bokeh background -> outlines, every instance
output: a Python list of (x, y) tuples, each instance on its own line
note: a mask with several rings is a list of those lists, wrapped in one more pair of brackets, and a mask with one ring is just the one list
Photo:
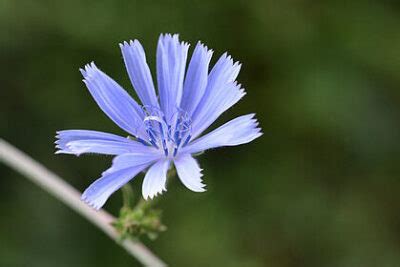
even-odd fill
[[(207, 193), (196, 194), (186, 190), (175, 178), (159, 203), (164, 212), (164, 221), (170, 229), (153, 242), (144, 240), (152, 249), (172, 266), (309, 267), (400, 266), (400, 126), (400, 6), (398, 1), (371, 0), (357, 1), (260, 0), (256, 1), (183, 1), (106, 1), (0, 0), (0, 136), (28, 153), (82, 191), (111, 163), (111, 157), (54, 155), (54, 136), (56, 130), (78, 128), (99, 130), (123, 134), (98, 108), (83, 84), (78, 69), (91, 60), (133, 93), (118, 46), (120, 41), (138, 38), (145, 47), (154, 75), (155, 51), (158, 35), (165, 32), (180, 33), (181, 38), (193, 44), (199, 39), (215, 50), (214, 60), (226, 50), (243, 65), (239, 80), (247, 90), (247, 96), (222, 117), (215, 126), (237, 115), (256, 112), (265, 135), (248, 145), (213, 150), (199, 157), (208, 187)], [(139, 266), (137, 262), (93, 226), (20, 175), (0, 164), (0, 267)], [(121, 192), (113, 195), (105, 208), (116, 214), (121, 204)], [(139, 195), (141, 177), (131, 184)]]

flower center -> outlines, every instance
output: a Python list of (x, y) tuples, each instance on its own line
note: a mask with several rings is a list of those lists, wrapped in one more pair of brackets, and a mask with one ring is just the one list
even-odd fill
[(191, 118), (186, 112), (178, 108), (171, 118), (166, 118), (163, 112), (158, 108), (150, 106), (145, 106), (143, 107), (145, 114), (144, 121), (145, 128), (148, 135), (148, 141), (150, 144), (158, 149), (162, 149), (166, 157), (171, 156), (175, 157), (179, 148), (186, 145), (190, 141), (191, 135)]

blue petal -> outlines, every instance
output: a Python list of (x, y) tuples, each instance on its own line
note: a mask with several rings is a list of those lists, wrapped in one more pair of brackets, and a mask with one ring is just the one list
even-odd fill
[(197, 162), (190, 154), (182, 154), (174, 160), (174, 164), (176, 168), (178, 176), (183, 184), (189, 189), (195, 192), (204, 192), (205, 183), (204, 185), (201, 178), (202, 176), (201, 170), (202, 171)]
[(111, 168), (104, 172), (101, 177), (89, 186), (83, 193), (82, 198), (84, 201), (96, 209), (101, 208), (110, 196), (113, 193), (127, 183), (140, 172), (144, 170), (148, 167), (155, 161), (159, 159), (159, 156), (154, 154), (136, 153), (125, 154), (115, 157)]
[(212, 51), (205, 46), (199, 42), (196, 47), (191, 58), (188, 68), (184, 83), (183, 94), (180, 107), (185, 111), (191, 116), (201, 99), (205, 91), (207, 85), (208, 73), (209, 64), (212, 56)]
[(100, 209), (111, 195), (113, 193), (127, 183), (135, 176), (140, 172), (144, 170), (149, 165), (140, 165), (124, 169), (104, 175), (89, 186), (84, 192), (81, 199), (91, 206), (97, 210)]
[(143, 124), (143, 111), (140, 106), (136, 103), (122, 87), (112, 79), (96, 67), (94, 63), (85, 66), (85, 70), (81, 69), (81, 72), (84, 77), (84, 81), (93, 97), (99, 106), (108, 117), (112, 120), (120, 127), (127, 132), (137, 137), (141, 137), (144, 139), (146, 136), (145, 130)]
[(143, 145), (143, 144), (133, 140), (112, 134), (87, 130), (65, 130), (63, 131), (58, 131), (56, 137), (58, 139), (56, 142), (57, 154), (72, 154), (79, 155), (85, 153), (94, 153), (111, 155), (115, 155), (132, 152), (136, 152), (138, 151), (148, 153), (156, 151), (154, 148)]
[(151, 150), (147, 150), (132, 152), (124, 154), (119, 155), (113, 159), (113, 162), (111, 167), (104, 172), (103, 171), (103, 175), (104, 175), (124, 169), (131, 167), (133, 166), (131, 165), (141, 165), (153, 162), (158, 160), (164, 157), (163, 153), (161, 151), (157, 150), (151, 148)]
[(253, 118), (255, 114), (249, 114), (234, 119), (228, 122), (216, 129), (192, 142), (182, 149), (182, 153), (196, 153), (212, 148), (224, 146), (234, 146), (242, 144), (248, 143), (262, 135), (260, 131), (262, 129), (257, 128), (258, 124), (257, 120)]
[(223, 54), (211, 71), (208, 78), (208, 83), (205, 92), (192, 117), (193, 122), (192, 129), (192, 134), (193, 138), (199, 135), (213, 123), (220, 115), (243, 97), (245, 93), (240, 84), (237, 84), (235, 80), (240, 70), (240, 65), (237, 61), (235, 64), (229, 55)]
[(173, 35), (168, 34), (164, 35), (161, 35), (158, 42), (157, 53), (157, 77), (160, 100), (161, 107), (168, 122), (179, 107), (182, 96), (184, 75), (188, 49), (189, 45), (183, 42), (179, 42), (178, 35)]
[(167, 172), (169, 168), (170, 162), (168, 158), (160, 160), (150, 167), (145, 176), (142, 186), (142, 194), (145, 200), (149, 198), (151, 199), (157, 195), (162, 193), (162, 191), (166, 191)]
[(143, 48), (138, 40), (128, 42), (130, 43), (125, 42), (120, 45), (126, 67), (132, 84), (136, 92), (143, 104), (148, 106), (159, 107), (154, 87), (153, 81), (150, 70), (147, 64), (146, 59), (145, 53)]

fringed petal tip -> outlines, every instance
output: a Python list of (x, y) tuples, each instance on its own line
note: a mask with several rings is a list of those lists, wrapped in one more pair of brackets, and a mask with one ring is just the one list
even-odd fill
[(54, 142), (56, 150), (54, 153), (55, 154), (73, 154), (78, 156), (81, 154), (77, 154), (72, 151), (68, 145), (69, 140), (67, 138), (65, 133), (68, 131), (57, 131), (55, 136), (56, 140)]
[(190, 44), (188, 42), (182, 41), (179, 40), (179, 34), (175, 34), (165, 33), (166, 34), (161, 34), (159, 38), (159, 43), (161, 43), (165, 44), (169, 43), (175, 46), (178, 45), (179, 45), (186, 48), (186, 49), (189, 48)]
[(125, 41), (124, 41), (120, 43), (119, 42), (119, 47), (122, 49), (126, 49), (131, 47), (140, 48), (140, 49), (142, 53), (143, 49), (140, 42), (136, 39), (133, 40)]
[(194, 187), (196, 186), (192, 186), (190, 187), (186, 185), (188, 189), (189, 189), (194, 192), (199, 193), (201, 193), (207, 191), (206, 187), (205, 189), (206, 185), (207, 184), (204, 184), (202, 180), (201, 180), (198, 185), (199, 186)]
[(139, 55), (145, 57), (144, 49), (143, 48), (140, 42), (136, 39), (133, 39), (135, 40), (124, 41), (120, 43), (119, 44), (120, 49), (122, 50), (123, 54), (135, 51), (139, 52)]
[(228, 54), (228, 52), (224, 52), (220, 57), (217, 63), (220, 63), (226, 66), (223, 66), (226, 68), (228, 72), (232, 72), (232, 77), (235, 77), (229, 81), (231, 81), (231, 82), (235, 80), (240, 71), (242, 65), (243, 64), (238, 61), (234, 61), (234, 60), (231, 55)]
[(101, 209), (104, 204), (105, 204), (106, 200), (103, 201), (103, 200), (100, 201), (96, 199), (90, 199), (84, 192), (81, 196), (81, 200), (88, 205), (97, 211)]
[(142, 194), (144, 199), (147, 200), (148, 198), (152, 199), (156, 196), (167, 190), (166, 187), (167, 173), (171, 162), (167, 159), (163, 159), (158, 161), (149, 168), (144, 178), (142, 186)]
[(163, 192), (166, 192), (168, 188), (164, 187), (162, 188), (161, 189), (150, 194), (146, 194), (146, 196), (142, 190), (142, 193), (144, 200), (148, 201), (153, 199), (154, 198), (163, 194)]
[(167, 33), (163, 33), (165, 34), (160, 34), (159, 39), (159, 40), (164, 41), (170, 40), (175, 41), (179, 41), (179, 34), (175, 33), (176, 34)]
[(207, 55), (207, 56), (211, 58), (212, 55), (214, 51), (213, 50), (208, 48), (208, 46), (207, 46), (203, 43), (201, 42), (203, 41), (198, 41), (196, 45), (196, 47), (198, 47), (204, 51)]
[(261, 127), (257, 127), (259, 126), (259, 122), (255, 117), (256, 114), (255, 113), (251, 113), (250, 115), (249, 113), (250, 123), (249, 128), (252, 128), (253, 130), (253, 139), (252, 137), (251, 141), (263, 135), (264, 133), (260, 131), (262, 130)]
[(196, 160), (189, 154), (184, 154), (175, 159), (174, 162), (177, 172), (178, 176), (181, 181), (186, 187), (192, 191), (197, 192), (202, 192), (206, 191), (205, 186), (206, 186), (201, 178), (203, 175), (202, 170)]
[(128, 41), (124, 41), (120, 43), (119, 42), (119, 46), (121, 49), (131, 46), (133, 46), (135, 41), (137, 40), (130, 40)]
[(89, 63), (84, 65), (84, 67), (79, 69), (79, 70), (84, 78), (86, 79), (90, 77), (94, 74), (95, 71), (99, 70), (95, 64), (94, 61), (92, 61)]
[(85, 86), (89, 86), (89, 83), (93, 81), (100, 80), (105, 74), (97, 66), (94, 62), (95, 61), (91, 61), (91, 62), (84, 65), (84, 67), (79, 69), (80, 72), (84, 79), (81, 80), (87, 85)]
[(55, 152), (55, 154), (69, 154), (78, 156), (91, 151), (87, 148), (80, 148), (75, 146), (74, 143), (76, 143), (76, 141), (72, 141), (66, 142), (63, 140), (57, 140), (56, 143), (57, 141), (55, 148), (57, 149)]
[(106, 197), (105, 199), (99, 198), (94, 198), (94, 197), (89, 195), (90, 190), (88, 190), (89, 188), (82, 193), (81, 198), (82, 201), (91, 207), (96, 210), (99, 210), (105, 203), (107, 199)]
[(206, 186), (207, 185), (203, 183), (203, 179), (201, 179), (203, 176), (203, 169), (200, 168), (199, 171), (199, 178), (198, 176), (199, 181), (196, 183), (191, 184), (190, 187), (187, 185), (186, 185), (191, 191), (195, 192), (199, 192), (199, 193), (207, 191)]

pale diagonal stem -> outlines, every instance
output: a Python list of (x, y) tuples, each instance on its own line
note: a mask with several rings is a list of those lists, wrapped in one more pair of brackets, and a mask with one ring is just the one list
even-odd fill
[(109, 237), (120, 245), (129, 253), (145, 266), (154, 267), (163, 267), (167, 265), (155, 255), (145, 246), (141, 242), (128, 239), (120, 241), (118, 234), (111, 224), (115, 219), (113, 216), (104, 210), (96, 211), (81, 201), (79, 192), (61, 178), (47, 169), (42, 165), (4, 140), (0, 138), (0, 161), (20, 173), (60, 201), (92, 223), (105, 233)]

